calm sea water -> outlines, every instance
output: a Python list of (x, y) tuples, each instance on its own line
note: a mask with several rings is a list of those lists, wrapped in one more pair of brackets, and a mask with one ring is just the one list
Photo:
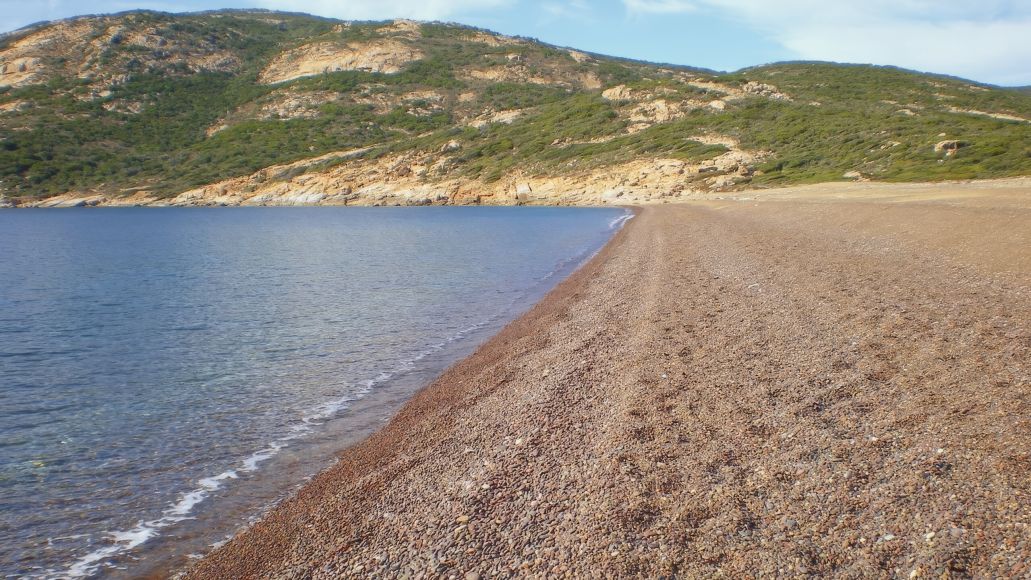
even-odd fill
[(282, 208), (134, 209), (0, 211), (0, 576), (60, 576), (139, 574), (151, 547), (174, 543), (165, 551), (201, 550), (214, 541), (203, 522), (232, 520), (230, 529), (328, 463), (346, 435), (373, 428), (408, 394), (509, 321), (604, 244), (628, 213), (617, 209), (506, 208)]

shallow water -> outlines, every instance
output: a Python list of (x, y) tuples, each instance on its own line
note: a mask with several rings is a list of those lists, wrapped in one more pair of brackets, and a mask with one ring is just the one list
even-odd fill
[(19, 210), (0, 213), (0, 574), (50, 576), (133, 575), (182, 549), (201, 550), (326, 464), (336, 448), (379, 424), (405, 397), (533, 303), (609, 238), (628, 213), (618, 209), (516, 208), (263, 208)]

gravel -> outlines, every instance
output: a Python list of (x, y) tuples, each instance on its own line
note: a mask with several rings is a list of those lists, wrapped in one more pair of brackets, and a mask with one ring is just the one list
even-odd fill
[(1031, 255), (1020, 237), (1031, 231), (1031, 212), (1024, 208), (920, 202), (725, 201), (645, 208), (600, 254), (525, 315), (418, 394), (378, 433), (341, 453), (340, 462), (187, 572), (189, 578), (295, 577), (486, 578), (494, 577), (817, 576), (877, 577), (1022, 576), (1031, 572)]

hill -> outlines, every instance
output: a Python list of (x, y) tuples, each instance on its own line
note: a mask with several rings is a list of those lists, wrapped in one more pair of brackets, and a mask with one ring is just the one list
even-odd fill
[(1031, 176), (1031, 96), (1021, 92), (891, 68), (820, 63), (783, 63), (725, 73), (606, 57), (451, 24), (409, 22), (342, 22), (303, 15), (258, 11), (224, 11), (183, 15), (136, 12), (39, 24), (0, 38), (0, 196), (15, 204), (171, 203), (175, 204), (390, 203), (592, 203), (673, 198), (722, 190), (849, 179), (903, 181)]

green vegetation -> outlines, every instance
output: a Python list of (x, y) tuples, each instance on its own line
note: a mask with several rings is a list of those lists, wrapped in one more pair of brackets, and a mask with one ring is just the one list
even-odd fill
[[(646, 156), (701, 161), (726, 152), (724, 146), (700, 144), (690, 137), (715, 133), (736, 139), (744, 149), (769, 153), (747, 183), (760, 186), (842, 179), (845, 172), (857, 171), (873, 179), (900, 181), (1002, 177), (1031, 174), (1031, 122), (1031, 97), (1026, 90), (1006, 90), (948, 77), (920, 74), (893, 68), (812, 63), (783, 63), (724, 74), (600, 57), (578, 62), (565, 50), (521, 38), (483, 42), (485, 31), (433, 22), (406, 33), (376, 22), (344, 24), (320, 18), (255, 11), (230, 11), (180, 16), (148, 12), (120, 15), (121, 33), (104, 37), (111, 24), (98, 21), (83, 43), (46, 56), (49, 74), (33, 85), (0, 89), (0, 193), (13, 197), (37, 197), (95, 188), (113, 193), (143, 189), (165, 196), (274, 165), (370, 145), (372, 155), (417, 151), (433, 155), (452, 139), (462, 144), (445, 165), (447, 174), (492, 181), (517, 170), (540, 175), (597, 168)], [(416, 46), (425, 56), (392, 75), (361, 70), (327, 72), (276, 85), (259, 83), (260, 73), (281, 53), (315, 42), (370, 42), (387, 37)], [(676, 114), (652, 121), (634, 107), (661, 100)], [(934, 151), (935, 142), (958, 139), (965, 145), (950, 155)], [(771, 85), (789, 99), (772, 98), (748, 87), (757, 83)], [(505, 120), (474, 128), (471, 121), (514, 110)], [(621, 84), (627, 99), (607, 100), (601, 92)], [(2, 50), (31, 30), (0, 40)], [(344, 161), (335, 159), (309, 168), (316, 171)], [(142, 34), (153, 40), (144, 43), (132, 40)]]

